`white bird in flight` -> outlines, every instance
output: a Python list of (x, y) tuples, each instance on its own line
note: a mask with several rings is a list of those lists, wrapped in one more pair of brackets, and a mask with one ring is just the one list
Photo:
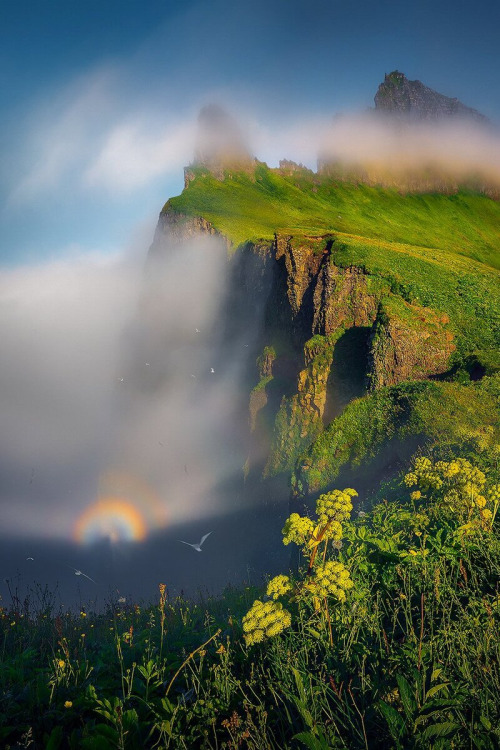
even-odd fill
[(209, 368), (211, 369), (211, 372), (212, 374), (216, 372), (215, 371), (213, 367)]
[(75, 575), (79, 576), (83, 576), (85, 577), (94, 583), (96, 583), (94, 579), (91, 578), (91, 577), (84, 573), (80, 570), (68, 565), (68, 567), (74, 571)]
[(202, 536), (202, 537), (199, 543), (189, 543), (182, 540), (178, 540), (178, 541), (194, 548), (197, 552), (201, 552), (202, 551), (201, 546), (212, 532), (210, 532)]

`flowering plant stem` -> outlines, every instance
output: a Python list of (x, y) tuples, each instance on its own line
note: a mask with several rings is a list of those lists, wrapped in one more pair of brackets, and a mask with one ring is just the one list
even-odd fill
[(331, 520), (325, 524), (325, 525), (319, 532), (317, 537), (314, 539), (317, 543), (314, 548), (311, 554), (308, 567), (307, 575), (311, 575), (317, 553), (318, 548), (324, 536), (331, 524)]
[(191, 652), (176, 672), (170, 682), (165, 693), (165, 697), (167, 697), (172, 686), (175, 680), (186, 664), (193, 658), (195, 654), (201, 650), (213, 640), (221, 633), (221, 629), (218, 629), (207, 641), (198, 647), (195, 651)]

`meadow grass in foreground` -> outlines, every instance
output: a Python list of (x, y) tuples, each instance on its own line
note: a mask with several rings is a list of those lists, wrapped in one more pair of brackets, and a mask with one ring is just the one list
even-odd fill
[(500, 741), (500, 599), (498, 587), (500, 560), (498, 460), (493, 453), (487, 468), (458, 457), (442, 462), (419, 456), (399, 484), (399, 500), (379, 503), (366, 513), (358, 510), (355, 490), (338, 490), (322, 495), (307, 515), (292, 514), (283, 527), (283, 542), (300, 546), (303, 562), (294, 574), (277, 576), (262, 588), (227, 589), (221, 597), (197, 603), (169, 599), (167, 587), (160, 583), (158, 603), (147, 607), (115, 603), (103, 614), (54, 612), (50, 601), (34, 610), (28, 601), (2, 609), (0, 617), (0, 742), (4, 748), (262, 748), (310, 748), (317, 750), (332, 748), (497, 748)]

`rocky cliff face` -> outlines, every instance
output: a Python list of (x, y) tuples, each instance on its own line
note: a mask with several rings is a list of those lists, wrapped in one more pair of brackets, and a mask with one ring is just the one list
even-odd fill
[(453, 341), (453, 334), (447, 329), (448, 317), (427, 308), (408, 303), (397, 297), (387, 297), (380, 303), (378, 313), (372, 331), (369, 361), (369, 369), (370, 385), (373, 390), (411, 380), (421, 380), (442, 374), (447, 370), (450, 357), (455, 348)]
[[(269, 477), (290, 471), (303, 451), (317, 439), (333, 417), (337, 416), (351, 397), (410, 380), (422, 380), (445, 372), (454, 349), (453, 338), (447, 327), (447, 318), (432, 309), (410, 304), (391, 292), (387, 282), (366, 272), (364, 268), (355, 266), (342, 267), (336, 263), (336, 241), (333, 235), (298, 237), (289, 235), (276, 235), (273, 242), (246, 243), (228, 258), (229, 290), (226, 306), (225, 338), (236, 342), (258, 320), (257, 339), (247, 344), (250, 441), (248, 471)], [(227, 240), (205, 219), (184, 217), (168, 208), (161, 216), (151, 254), (159, 252), (166, 240), (178, 242), (197, 237), (215, 238), (229, 247)], [(342, 371), (353, 379), (355, 373), (362, 373), (358, 389), (344, 394), (339, 405), (339, 391), (346, 386), (338, 380)], [(361, 335), (351, 337), (351, 331)]]
[(376, 110), (395, 116), (427, 121), (455, 118), (460, 118), (485, 123), (488, 119), (476, 110), (466, 106), (457, 99), (445, 96), (426, 86), (419, 80), (409, 81), (404, 74), (396, 70), (385, 76), (384, 81), (378, 88), (374, 99)]
[(166, 209), (161, 212), (155, 232), (154, 238), (149, 253), (149, 261), (162, 254), (167, 246), (174, 246), (196, 238), (208, 237), (215, 238), (221, 242), (229, 249), (230, 243), (227, 238), (215, 229), (212, 224), (202, 217), (191, 217), (177, 212), (170, 209)]

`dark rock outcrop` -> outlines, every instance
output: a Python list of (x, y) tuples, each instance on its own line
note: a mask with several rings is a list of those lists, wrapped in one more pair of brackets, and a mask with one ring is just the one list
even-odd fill
[(398, 297), (392, 296), (384, 299), (380, 304), (372, 335), (370, 357), (370, 374), (371, 388), (375, 390), (385, 386), (391, 386), (408, 380), (423, 380), (443, 373), (448, 369), (450, 357), (454, 350), (453, 335), (447, 328), (448, 320), (446, 315), (439, 314), (431, 309), (408, 303)]
[(376, 110), (395, 116), (418, 120), (437, 120), (451, 118), (458, 118), (486, 123), (488, 119), (476, 110), (465, 105), (456, 98), (447, 97), (426, 86), (419, 80), (410, 81), (404, 74), (397, 70), (385, 75), (384, 82), (380, 85), (374, 98)]
[(167, 204), (160, 214), (153, 241), (149, 253), (149, 262), (163, 252), (165, 247), (176, 246), (191, 240), (205, 238), (215, 238), (229, 250), (231, 246), (230, 241), (223, 235), (208, 221), (202, 217), (193, 217), (171, 210)]
[(195, 157), (192, 165), (184, 169), (184, 178), (185, 188), (194, 178), (196, 173), (194, 168), (199, 167), (205, 168), (218, 180), (224, 180), (226, 170), (232, 170), (252, 174), (256, 163), (249, 151), (237, 122), (221, 107), (212, 104), (203, 107), (199, 114), (198, 125), (197, 145), (195, 151)]

